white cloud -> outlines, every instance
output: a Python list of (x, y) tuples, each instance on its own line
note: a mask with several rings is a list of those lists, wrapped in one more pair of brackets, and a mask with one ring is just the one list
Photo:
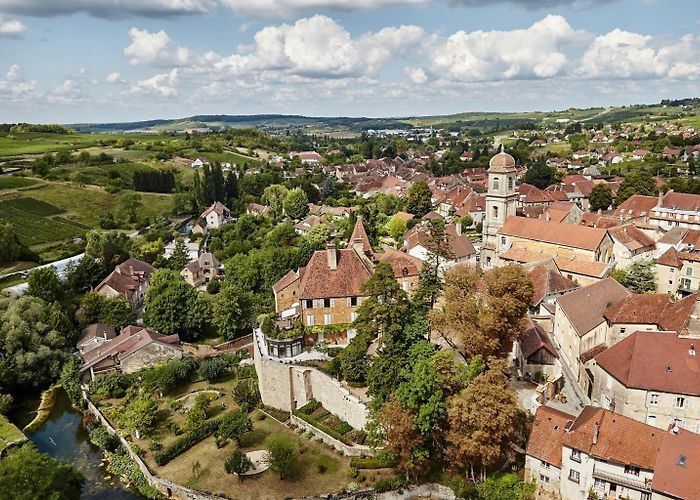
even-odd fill
[(444, 39), (435, 38), (430, 49), (430, 56), (426, 58), (427, 64), (427, 71), (437, 78), (459, 81), (482, 81), (508, 79), (549, 78), (561, 73), (567, 62), (567, 57), (562, 48), (567, 44), (583, 40), (585, 36), (584, 32), (573, 30), (566, 20), (560, 16), (549, 15), (526, 29), (519, 29), (508, 31), (477, 31), (469, 33), (459, 31)]
[(133, 26), (129, 31), (132, 42), (129, 46), (124, 49), (124, 54), (131, 57), (130, 64), (135, 65), (150, 65), (167, 67), (170, 66), (180, 66), (188, 63), (190, 57), (190, 53), (189, 49), (182, 47), (174, 47), (169, 36), (163, 30), (153, 33), (146, 30), (141, 30)]
[(430, 0), (221, 0), (223, 4), (240, 13), (268, 17), (277, 17), (301, 11), (315, 11), (322, 9), (349, 11), (372, 9), (396, 5), (426, 4)]
[(700, 36), (689, 34), (677, 40), (664, 40), (641, 34), (615, 29), (607, 34), (597, 37), (583, 54), (577, 75), (594, 78), (685, 78), (692, 79), (700, 77)]
[(166, 73), (157, 74), (148, 79), (139, 81), (129, 89), (129, 93), (134, 94), (139, 94), (143, 93), (159, 95), (165, 97), (171, 97), (177, 95), (177, 91), (174, 86), (178, 80), (178, 69), (172, 69), (170, 72)]
[(66, 79), (63, 83), (49, 92), (46, 96), (47, 101), (52, 104), (67, 105), (77, 104), (84, 101), (83, 91), (78, 83), (74, 80), (70, 79)]
[(20, 65), (12, 64), (9, 69), (4, 80), (0, 80), (0, 99), (5, 103), (14, 104), (28, 101), (36, 96), (36, 90), (37, 84), (36, 80), (28, 81), (24, 78)]
[(95, 17), (110, 19), (119, 19), (133, 17), (152, 17), (156, 18), (169, 17), (192, 14), (207, 14), (213, 12), (218, 4), (218, 0), (65, 0), (0, 0), (0, 11), (16, 14), (40, 17), (51, 17), (81, 13), (85, 13)]
[(126, 83), (124, 79), (122, 79), (121, 74), (118, 72), (111, 72), (106, 76), (105, 80), (109, 83), (117, 83), (121, 84)]
[(419, 68), (415, 68), (413, 69), (408, 69), (407, 72), (411, 81), (418, 85), (423, 85), (428, 81), (428, 77), (426, 73), (423, 69)]
[(27, 31), (27, 27), (22, 23), (15, 19), (11, 19), (0, 15), (0, 37), (15, 38), (20, 37), (23, 33)]

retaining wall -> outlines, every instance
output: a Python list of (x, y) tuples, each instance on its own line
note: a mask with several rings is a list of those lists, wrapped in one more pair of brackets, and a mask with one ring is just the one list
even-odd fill
[(368, 456), (372, 455), (371, 449), (367, 446), (363, 445), (348, 445), (342, 442), (291, 413), (290, 420), (291, 423), (306, 430), (311, 432), (325, 443), (330, 445), (347, 456)]

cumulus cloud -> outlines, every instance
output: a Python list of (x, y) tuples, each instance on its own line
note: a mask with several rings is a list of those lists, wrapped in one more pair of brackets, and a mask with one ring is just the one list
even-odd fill
[(218, 4), (218, 0), (111, 0), (107, 1), (99, 0), (0, 0), (0, 11), (15, 14), (39, 17), (52, 17), (80, 13), (84, 13), (96, 17), (110, 19), (119, 19), (133, 17), (151, 17), (155, 18), (170, 17), (192, 14), (207, 14), (213, 12)]
[(117, 83), (122, 84), (126, 83), (124, 79), (122, 79), (121, 74), (118, 72), (111, 72), (106, 76), (105, 80), (109, 83)]
[(587, 77), (596, 78), (650, 78), (663, 77), (683, 79), (694, 79), (700, 77), (700, 36), (689, 34), (677, 40), (664, 40), (641, 34), (615, 29), (607, 34), (597, 37), (583, 54), (577, 74)]
[(0, 37), (15, 38), (19, 38), (27, 31), (27, 27), (22, 23), (15, 19), (11, 19), (0, 15)]
[(83, 102), (85, 98), (83, 91), (79, 84), (74, 80), (68, 78), (60, 85), (47, 93), (46, 98), (50, 104), (67, 105), (77, 104)]
[(36, 80), (28, 81), (24, 78), (21, 67), (16, 64), (12, 64), (5, 76), (4, 80), (0, 79), (0, 99), (4, 102), (11, 104), (27, 101), (35, 96), (37, 84)]
[(179, 66), (189, 63), (190, 51), (186, 47), (175, 47), (170, 38), (165, 31), (151, 32), (132, 27), (129, 32), (132, 42), (129, 46), (124, 49), (124, 54), (130, 57), (129, 64), (136, 65), (150, 65), (166, 67), (171, 66)]
[(178, 80), (178, 69), (172, 69), (170, 72), (166, 73), (157, 74), (148, 79), (139, 81), (129, 89), (129, 93), (134, 94), (153, 94), (165, 97), (171, 97), (177, 95), (177, 91), (174, 86)]

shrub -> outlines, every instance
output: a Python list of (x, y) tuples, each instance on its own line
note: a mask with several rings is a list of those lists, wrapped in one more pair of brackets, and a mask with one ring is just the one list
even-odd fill
[(160, 442), (155, 440), (151, 440), (149, 444), (149, 450), (153, 451), (157, 451), (161, 450), (163, 446)]
[(367, 433), (365, 431), (361, 430), (351, 430), (347, 435), (348, 438), (354, 442), (361, 445), (364, 444), (365, 441), (367, 437)]
[(353, 430), (353, 429), (348, 423), (343, 421), (343, 422), (335, 427), (334, 428), (335, 431), (342, 435), (344, 435)]
[(108, 460), (107, 471), (116, 476), (125, 476), (131, 484), (135, 485), (139, 492), (145, 497), (151, 499), (155, 499), (160, 497), (159, 492), (154, 488), (150, 486), (145, 477), (139, 468), (130, 458), (123, 448), (119, 447), (114, 453), (108, 453)]
[(89, 437), (90, 441), (97, 446), (102, 449), (108, 451), (113, 451), (117, 448), (119, 444), (117, 438), (113, 435), (102, 425), (99, 425), (90, 431)]
[(206, 358), (201, 362), (199, 370), (201, 375), (204, 379), (211, 380), (219, 378), (229, 374), (230, 372), (230, 366), (229, 362), (219, 357)]
[(321, 403), (314, 399), (312, 399), (305, 405), (298, 409), (298, 411), (304, 413), (305, 415), (309, 415), (313, 413), (314, 411), (322, 406)]
[(396, 466), (396, 460), (392, 453), (385, 452), (381, 452), (373, 457), (361, 457), (352, 458), (349, 465), (358, 469), (371, 469), (390, 468)]
[(170, 425), (170, 429), (172, 433), (176, 436), (180, 435), (182, 432), (180, 427), (176, 422), (172, 422)]
[(233, 392), (233, 399), (240, 405), (242, 409), (250, 409), (258, 405), (260, 401), (260, 395), (258, 390), (257, 383), (253, 380), (248, 379), (246, 380), (239, 380)]
[(207, 293), (214, 295), (218, 293), (219, 292), (221, 287), (221, 283), (217, 278), (213, 278), (212, 280), (207, 283), (206, 289)]
[(90, 384), (90, 392), (104, 397), (113, 398), (122, 398), (131, 384), (131, 380), (129, 376), (122, 373), (117, 372), (95, 377)]
[(167, 447), (155, 454), (154, 459), (157, 465), (162, 466), (166, 464), (176, 457), (183, 453), (199, 442), (209, 436), (217, 430), (221, 418), (206, 421), (200, 426), (191, 432), (184, 434)]
[(403, 475), (391, 478), (387, 478), (376, 482), (374, 486), (374, 490), (378, 493), (382, 493), (390, 491), (397, 490), (401, 489), (405, 487), (407, 483), (407, 478)]
[(318, 473), (323, 474), (327, 471), (327, 466), (323, 463), (318, 463), (317, 465), (317, 469)]

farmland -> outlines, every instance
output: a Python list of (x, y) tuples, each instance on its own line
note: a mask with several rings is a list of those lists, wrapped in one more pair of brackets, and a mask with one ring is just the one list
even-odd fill
[(0, 190), (15, 189), (36, 185), (39, 181), (32, 179), (21, 177), (11, 177), (0, 177)]
[(12, 198), (0, 201), (0, 223), (9, 223), (14, 227), (20, 239), (28, 245), (33, 245), (53, 241), (69, 239), (81, 236), (85, 230), (65, 219), (53, 218), (48, 216), (60, 213), (60, 209), (52, 205), (38, 201), (32, 198)]

